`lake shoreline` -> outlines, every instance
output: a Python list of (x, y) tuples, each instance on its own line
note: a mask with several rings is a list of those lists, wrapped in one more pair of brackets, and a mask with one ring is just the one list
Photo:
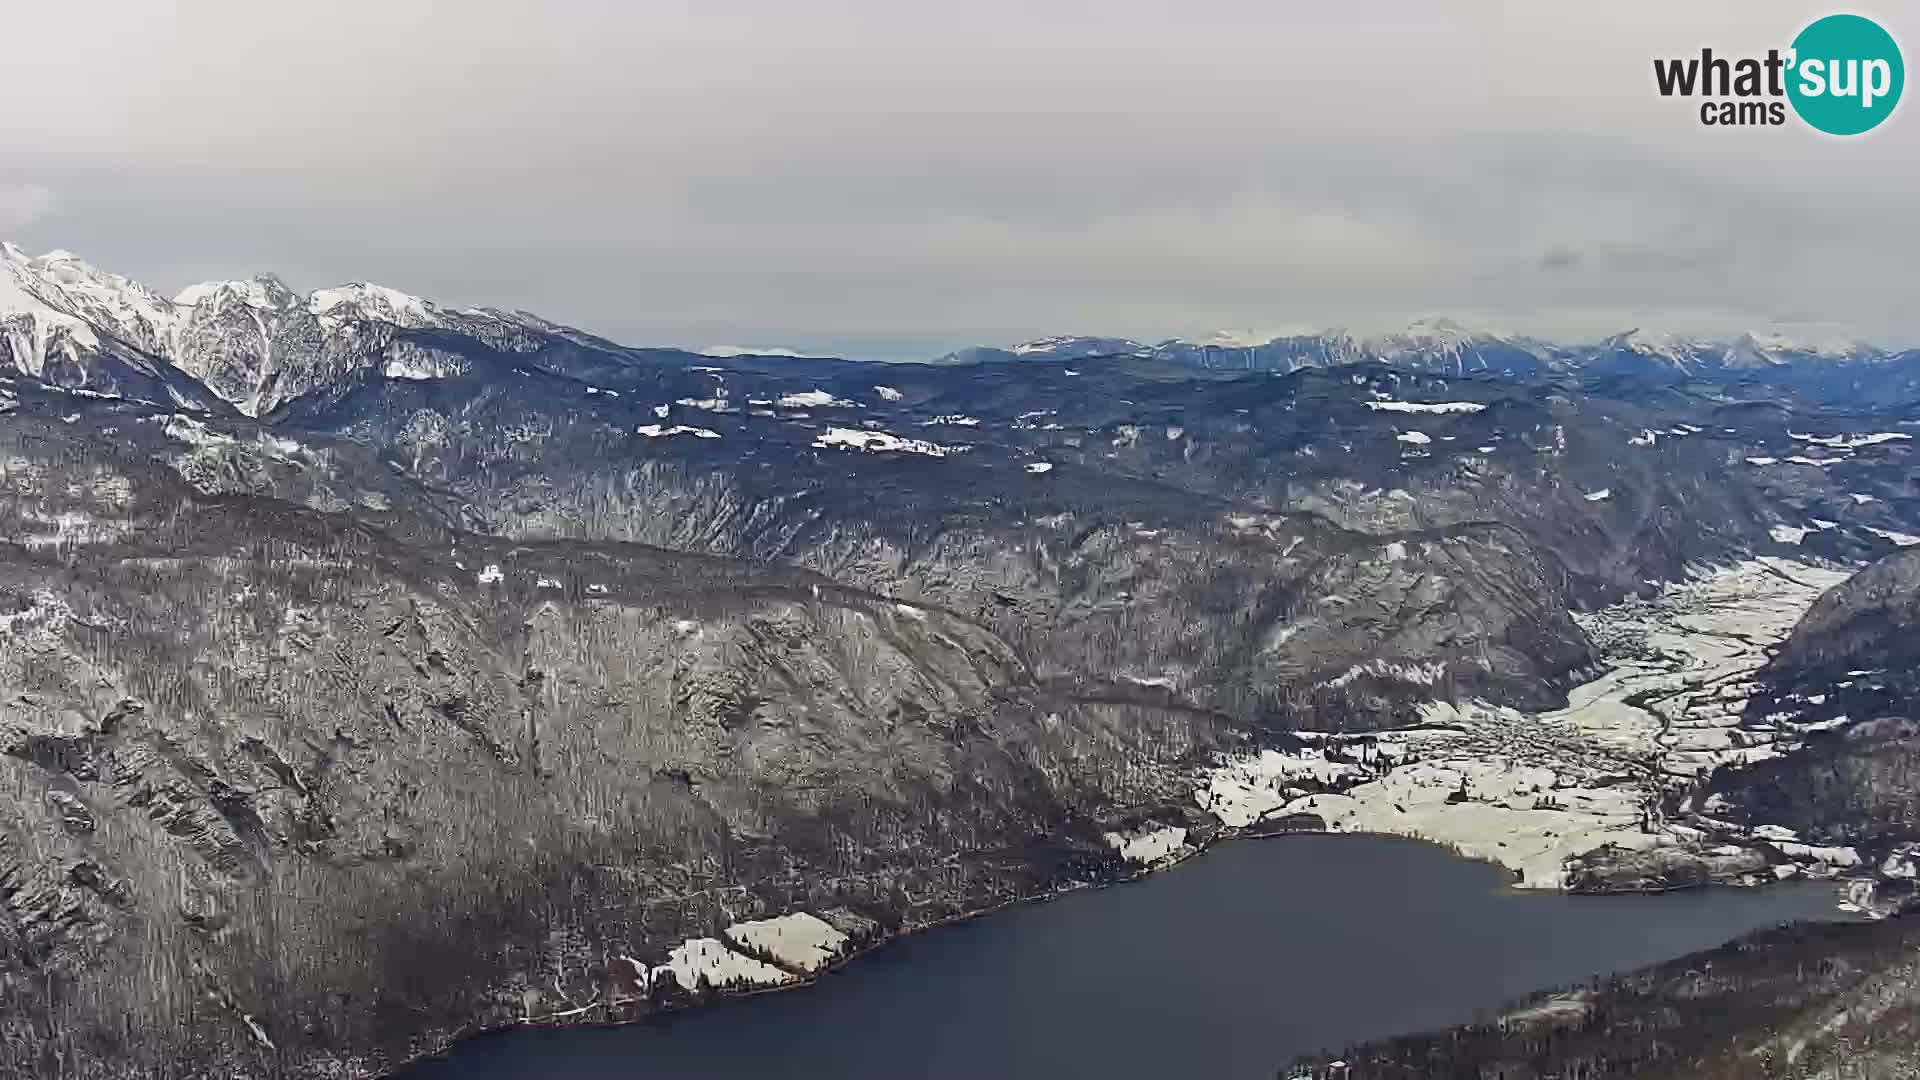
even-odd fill
[[(1301, 828), (1272, 828), (1272, 820), (1237, 828), (1223, 827), (1174, 856), (1107, 879), (1081, 883), (956, 914), (863, 943), (811, 973), (794, 973), (795, 980), (777, 985), (711, 990), (705, 997), (657, 1005), (640, 998), (592, 1003), (568, 1010), (470, 1030), (450, 1036), (439, 1049), (414, 1055), (373, 1076), (381, 1080), (396, 1080), (417, 1065), (445, 1059), (461, 1045), (525, 1030), (608, 1030), (637, 1027), (678, 1016), (751, 999), (809, 989), (863, 959), (931, 932), (981, 920), (988, 916), (1048, 905), (1065, 898), (1148, 881), (1235, 841), (1271, 841), (1302, 837), (1330, 837), (1369, 841), (1395, 841), (1421, 845), (1462, 863), (1486, 866), (1508, 877), (1513, 870), (1494, 859), (1473, 857), (1444, 842), (1410, 834)], [(1583, 894), (1562, 890), (1525, 889), (1504, 883), (1492, 892), (1504, 896), (1526, 896), (1545, 899), (1582, 895), (1601, 897), (1654, 896), (1683, 891), (1704, 891), (1713, 887), (1755, 892), (1788, 882), (1764, 881), (1749, 885), (1734, 881), (1710, 881), (1683, 889), (1662, 889)], [(634, 1014), (615, 1018), (584, 1019), (590, 1012), (644, 1005)]]

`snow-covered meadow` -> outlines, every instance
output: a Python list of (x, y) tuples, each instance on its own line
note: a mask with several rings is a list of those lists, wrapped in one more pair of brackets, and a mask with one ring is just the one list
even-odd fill
[(821, 918), (806, 912), (794, 912), (768, 919), (742, 922), (728, 927), (725, 936), (728, 941), (748, 952), (769, 957), (784, 968), (805, 973), (817, 972), (845, 954), (850, 942), (848, 936)]
[(807, 912), (793, 912), (765, 919), (745, 921), (728, 926), (721, 938), (692, 938), (669, 950), (667, 963), (650, 968), (631, 960), (636, 974), (651, 983), (669, 977), (685, 990), (763, 988), (790, 985), (822, 970), (847, 954), (852, 940), (829, 922)]
[(1150, 824), (1134, 830), (1105, 833), (1105, 839), (1125, 860), (1151, 867), (1177, 861), (1193, 850), (1187, 843), (1187, 832), (1185, 828)]

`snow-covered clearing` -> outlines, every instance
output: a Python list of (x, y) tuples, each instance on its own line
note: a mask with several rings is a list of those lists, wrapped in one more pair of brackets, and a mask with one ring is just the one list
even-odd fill
[(1231, 827), (1245, 827), (1284, 808), (1292, 799), (1290, 795), (1304, 790), (1296, 782), (1307, 779), (1327, 786), (1366, 778), (1372, 774), (1361, 765), (1330, 760), (1319, 748), (1299, 754), (1288, 754), (1272, 750), (1231, 760), (1209, 774), (1207, 785), (1195, 793), (1199, 804)]
[(1187, 829), (1180, 827), (1149, 825), (1137, 830), (1104, 833), (1107, 843), (1118, 850), (1122, 857), (1136, 863), (1151, 866), (1171, 861), (1180, 857), (1190, 850), (1186, 843)]
[(738, 923), (727, 928), (725, 937), (737, 947), (761, 955), (769, 956), (781, 966), (805, 973), (817, 972), (844, 954), (850, 942), (848, 936), (827, 922), (807, 912), (794, 912), (772, 918)]
[(671, 950), (667, 964), (654, 968), (650, 976), (655, 980), (669, 974), (682, 987), (688, 990), (698, 989), (702, 984), (715, 989), (737, 986), (774, 986), (796, 981), (796, 976), (780, 968), (737, 952), (716, 938), (694, 938)]
[(847, 935), (821, 918), (806, 912), (793, 912), (765, 919), (745, 921), (727, 927), (723, 938), (692, 938), (669, 951), (667, 963), (651, 968), (628, 957), (636, 973), (652, 983), (669, 976), (684, 989), (697, 990), (703, 985), (711, 989), (771, 987), (797, 983), (803, 975), (815, 974), (846, 953), (851, 943)]

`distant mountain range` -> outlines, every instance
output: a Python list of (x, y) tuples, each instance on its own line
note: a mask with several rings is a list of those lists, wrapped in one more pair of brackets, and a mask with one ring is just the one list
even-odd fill
[[(361, 281), (300, 295), (272, 274), (191, 285), (169, 299), (135, 280), (98, 269), (65, 250), (34, 257), (9, 243), (0, 246), (0, 368), (61, 388), (261, 417), (307, 394), (340, 390), (365, 371), (393, 378), (437, 377), (466, 371), (472, 360), (464, 341), (504, 354), (529, 355), (555, 349), (597, 356), (608, 363), (662, 356), (826, 360), (786, 349), (710, 348), (697, 351), (629, 347), (521, 310), (448, 307), (390, 288)], [(1566, 343), (1472, 329), (1446, 319), (1427, 319), (1392, 334), (1360, 335), (1337, 330), (1284, 336), (1224, 332), (1200, 341), (1173, 339), (1152, 343), (1117, 337), (1059, 335), (1009, 346), (964, 348), (931, 361), (951, 365), (1143, 359), (1203, 370), (1287, 371), (1371, 362), (1436, 374), (1640, 376), (1762, 383), (1826, 400), (1863, 403), (1920, 398), (1920, 350), (1889, 350), (1854, 341), (1806, 340), (1755, 331), (1726, 341), (1684, 337), (1633, 329), (1592, 343)]]
[(1633, 329), (1591, 343), (1568, 343), (1474, 329), (1443, 318), (1417, 321), (1397, 333), (1363, 336), (1340, 330), (1270, 336), (1225, 331), (1203, 340), (1170, 339), (1154, 343), (1104, 336), (1053, 336), (1005, 347), (972, 347), (938, 357), (940, 363), (981, 363), (1046, 360), (1086, 360), (1117, 356), (1159, 359), (1208, 369), (1285, 370), (1361, 362), (1383, 362), (1402, 367), (1447, 374), (1536, 374), (1550, 372), (1664, 371), (1695, 376), (1785, 368), (1802, 363), (1878, 363), (1915, 355), (1913, 350), (1887, 350), (1853, 340), (1806, 340), (1775, 332), (1749, 332), (1730, 339), (1697, 338)]

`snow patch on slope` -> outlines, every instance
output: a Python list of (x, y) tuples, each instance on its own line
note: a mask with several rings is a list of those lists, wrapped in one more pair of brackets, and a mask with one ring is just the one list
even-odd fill
[(1465, 414), (1480, 412), (1486, 408), (1484, 404), (1468, 402), (1439, 402), (1431, 403), (1390, 400), (1370, 400), (1365, 403), (1373, 411), (1387, 411), (1400, 413)]
[(786, 408), (840, 407), (853, 407), (854, 402), (836, 397), (825, 391), (816, 388), (806, 391), (783, 394), (775, 402), (779, 407)]
[(963, 446), (944, 445), (924, 440), (905, 438), (884, 431), (831, 427), (825, 433), (816, 438), (812, 444), (816, 448), (854, 449), (877, 453), (902, 452), (934, 457), (944, 457), (951, 453), (963, 452), (971, 448)]
[(683, 425), (664, 426), (657, 424), (649, 424), (636, 427), (636, 433), (651, 438), (658, 438), (690, 435), (702, 439), (717, 439), (722, 437), (720, 433), (710, 429)]

